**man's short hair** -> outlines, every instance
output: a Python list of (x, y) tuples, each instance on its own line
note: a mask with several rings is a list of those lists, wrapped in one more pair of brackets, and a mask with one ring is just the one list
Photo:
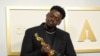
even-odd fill
[(62, 19), (64, 19), (65, 15), (65, 10), (60, 6), (56, 5), (52, 7), (51, 7), (50, 11), (55, 10), (59, 11), (62, 15)]

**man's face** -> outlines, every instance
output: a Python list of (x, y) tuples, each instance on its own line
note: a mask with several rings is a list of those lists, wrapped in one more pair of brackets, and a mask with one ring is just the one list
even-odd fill
[(60, 24), (60, 23), (62, 19), (62, 14), (60, 12), (56, 10), (53, 10), (49, 12), (46, 17), (46, 24), (47, 26), (53, 28), (51, 27), (55, 27)]

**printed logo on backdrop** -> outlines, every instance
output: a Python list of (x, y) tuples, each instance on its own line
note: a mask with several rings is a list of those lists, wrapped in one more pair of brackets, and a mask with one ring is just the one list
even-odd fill
[(85, 20), (85, 22), (83, 26), (83, 29), (82, 30), (78, 41), (80, 42), (84, 42), (86, 40), (90, 40), (92, 42), (96, 42), (96, 38), (92, 30), (90, 25), (89, 24), (88, 20)]

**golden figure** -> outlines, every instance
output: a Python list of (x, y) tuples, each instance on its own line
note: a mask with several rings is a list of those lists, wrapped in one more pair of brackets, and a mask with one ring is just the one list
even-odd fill
[[(42, 39), (38, 34), (39, 33), (35, 33), (35, 36), (38, 42), (39, 40), (42, 46), (46, 44), (44, 40), (43, 41), (43, 37)], [(51, 49), (49, 53), (48, 52), (48, 56), (53, 56), (55, 52), (55, 50)]]

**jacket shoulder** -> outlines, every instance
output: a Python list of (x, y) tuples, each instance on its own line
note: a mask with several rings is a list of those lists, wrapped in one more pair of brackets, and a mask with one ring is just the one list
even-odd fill
[(34, 26), (36, 27), (31, 27), (27, 29), (25, 30), (27, 31), (31, 31), (29, 32), (33, 31), (31, 32), (38, 30), (39, 30), (39, 26)]
[(69, 33), (63, 30), (59, 29), (57, 29), (60, 33), (69, 35)]

